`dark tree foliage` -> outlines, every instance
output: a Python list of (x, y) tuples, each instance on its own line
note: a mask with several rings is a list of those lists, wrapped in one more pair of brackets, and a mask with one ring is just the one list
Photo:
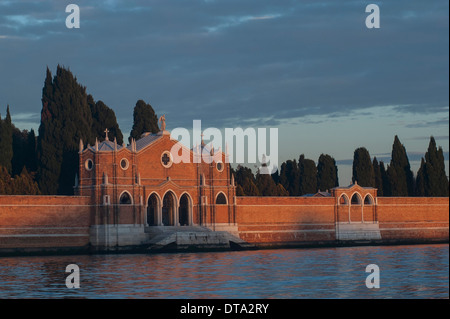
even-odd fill
[(28, 173), (25, 167), (23, 169), (20, 175), (15, 176), (15, 178), (11, 178), (10, 174), (7, 172), (6, 168), (0, 166), (0, 195), (41, 195), (37, 184), (34, 180), (32, 175)]
[(425, 187), (426, 189), (425, 182), (425, 161), (423, 157), (422, 156), (420, 167), (417, 173), (416, 180), (416, 196), (426, 196), (426, 194)]
[(449, 196), (449, 184), (447, 176), (446, 177), (444, 156), (442, 147), (437, 148), (435, 138), (431, 136), (428, 149), (425, 155), (425, 161), (422, 161), (416, 182), (417, 192), (419, 196), (426, 196), (445, 197)]
[(10, 113), (8, 104), (7, 108), (5, 120), (2, 120), (0, 115), (0, 166), (2, 166), (6, 169), (8, 173), (12, 173), (13, 144), (13, 140), (12, 136), (13, 134), (13, 130)]
[(78, 169), (78, 151), (80, 138), (85, 143), (94, 143), (94, 137), (91, 130), (93, 122), (90, 108), (87, 102), (86, 88), (80, 85), (70, 71), (58, 65), (56, 74), (52, 81), (51, 71), (47, 67), (47, 72), (42, 93), (42, 103), (41, 120), (38, 139), (38, 180), (41, 191), (45, 194), (63, 194), (68, 195), (73, 194), (74, 177)]
[(133, 115), (133, 125), (132, 129), (130, 133), (129, 142), (132, 139), (130, 138), (139, 139), (143, 133), (147, 132), (156, 133), (159, 131), (157, 115), (151, 105), (142, 100), (138, 100), (134, 108)]
[(300, 176), (299, 185), (300, 195), (313, 194), (317, 193), (318, 188), (317, 187), (317, 169), (316, 165), (314, 161), (310, 159), (306, 159), (302, 153), (299, 159), (299, 164), (298, 162)]
[(261, 174), (258, 172), (256, 176), (256, 184), (258, 188), (259, 192), (261, 196), (278, 196), (278, 189), (276, 184), (273, 180), (271, 176), (268, 174)]
[[(383, 181), (380, 164), (379, 165), (378, 161), (376, 157), (374, 157), (373, 161), (373, 165), (375, 184), (375, 188), (377, 188), (377, 196), (383, 196)], [(381, 162), (383, 165), (383, 172), (384, 170), (384, 164)]]
[(357, 182), (360, 186), (367, 187), (375, 187), (375, 181), (373, 167), (369, 152), (366, 148), (360, 147), (355, 150), (354, 154), (352, 171), (353, 171), (352, 181), (353, 183)]
[(394, 172), (389, 172), (391, 176), (395, 175), (395, 179), (390, 179), (391, 189), (391, 196), (398, 196), (402, 197), (407, 196), (414, 196), (414, 178), (407, 155), (405, 147), (401, 143), (397, 135), (395, 135), (392, 151), (390, 166), (390, 170), (396, 171)]
[(97, 137), (101, 140), (105, 138), (105, 130), (108, 129), (108, 140), (112, 141), (116, 138), (118, 144), (123, 145), (123, 135), (118, 125), (116, 117), (115, 112), (101, 101), (95, 102), (91, 94), (87, 96), (89, 107), (90, 107), (93, 121), (92, 128), (94, 136)]
[(338, 175), (338, 169), (334, 158), (327, 154), (321, 154), (318, 160), (317, 171), (317, 188), (322, 191), (329, 190), (335, 187), (339, 186)]
[(279, 182), (289, 194), (291, 196), (298, 196), (299, 194), (300, 171), (296, 159), (292, 160), (288, 160), (282, 163), (279, 178)]
[(256, 180), (254, 175), (250, 168), (239, 165), (238, 166), (236, 171), (233, 170), (232, 173), (234, 173), (236, 186), (237, 185), (241, 186), (241, 189), (237, 189), (236, 192), (237, 196), (260, 196), (259, 190), (256, 184)]

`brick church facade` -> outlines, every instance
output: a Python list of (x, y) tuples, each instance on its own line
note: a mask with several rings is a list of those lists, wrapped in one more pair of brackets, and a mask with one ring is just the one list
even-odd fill
[[(211, 149), (203, 143), (188, 150), (183, 145), (183, 151), (189, 154), (189, 161), (175, 162), (171, 151), (175, 144), (180, 145), (177, 140), (172, 140), (169, 131), (164, 130), (156, 134), (144, 133), (139, 140), (132, 139), (128, 146), (118, 145), (116, 140), (112, 141), (108, 140), (107, 131), (105, 140), (85, 147), (80, 140), (79, 159), (79, 173), (76, 179), (75, 192), (77, 196), (91, 197), (91, 201), (95, 204), (94, 223), (100, 233), (108, 225), (121, 225), (128, 232), (138, 232), (143, 235), (142, 227), (159, 226), (189, 226), (200, 225), (213, 228), (236, 224), (236, 219), (235, 202), (236, 204), (234, 179), (231, 173), (226, 154), (219, 149)], [(202, 160), (202, 154), (205, 159), (205, 152), (210, 158), (206, 161)]]

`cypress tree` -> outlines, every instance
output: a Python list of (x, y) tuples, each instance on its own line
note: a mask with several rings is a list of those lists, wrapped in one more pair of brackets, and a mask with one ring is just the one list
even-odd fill
[(116, 117), (115, 112), (101, 101), (94, 102), (93, 96), (89, 94), (87, 98), (88, 100), (88, 104), (91, 110), (91, 114), (93, 119), (92, 131), (94, 136), (104, 138), (105, 134), (105, 129), (108, 129), (108, 140), (113, 141), (115, 137), (119, 145), (123, 144), (123, 135), (118, 125)]
[(352, 171), (353, 173), (352, 179), (353, 183), (357, 182), (360, 186), (367, 187), (375, 187), (375, 181), (373, 167), (369, 152), (366, 148), (360, 147), (355, 150), (354, 155)]
[(133, 115), (133, 125), (132, 129), (130, 133), (129, 142), (132, 139), (130, 138), (139, 139), (143, 133), (147, 132), (156, 133), (159, 131), (158, 123), (158, 119), (154, 110), (151, 105), (142, 100), (138, 100), (134, 108)]
[(31, 129), (27, 136), (27, 140), (25, 152), (26, 154), (25, 166), (26, 166), (28, 172), (35, 172), (37, 171), (37, 167), (36, 138), (35, 134), (34, 129)]
[(338, 178), (338, 169), (336, 165), (336, 162), (334, 158), (327, 154), (321, 154), (318, 160), (317, 171), (317, 185), (318, 189), (322, 191), (329, 190), (339, 185)]
[(22, 171), (23, 168), (26, 164), (28, 154), (27, 154), (28, 132), (25, 130), (21, 131), (13, 125), (12, 141), (13, 143), (12, 173), (11, 174), (12, 176), (19, 175)]
[(425, 196), (431, 196), (442, 197), (449, 196), (449, 188), (448, 179), (446, 175), (445, 168), (445, 163), (444, 158), (443, 151), (442, 147), (437, 148), (435, 140), (433, 136), (431, 136), (429, 145), (427, 151), (425, 155), (425, 163), (423, 172), (424, 178), (424, 190)]
[(280, 173), (279, 179), (279, 183), (283, 186), (290, 196), (298, 196), (300, 191), (300, 173), (298, 165), (296, 159), (292, 160), (288, 160), (282, 163)]
[(421, 159), (421, 163), (419, 169), (417, 173), (416, 180), (416, 196), (421, 196), (421, 197), (425, 196), (426, 192), (425, 191), (425, 175), (424, 177), (425, 171), (425, 161), (423, 157)]
[(259, 172), (258, 172), (256, 176), (256, 184), (261, 195), (262, 196), (278, 196), (278, 190), (277, 186), (272, 177), (268, 174), (263, 174)]
[(300, 175), (299, 184), (299, 188), (300, 190), (299, 195), (311, 194), (315, 194), (317, 191), (317, 168), (314, 161), (310, 159), (305, 159), (304, 155), (302, 154), (299, 159), (299, 171)]
[[(413, 175), (404, 145), (402, 145), (397, 135), (396, 135), (393, 142), (391, 161), (390, 168), (395, 171), (396, 180), (390, 180), (391, 188), (391, 192), (392, 196), (414, 196), (414, 179)], [(391, 177), (393, 174), (391, 172)]]
[(8, 173), (12, 173), (13, 144), (13, 130), (10, 113), (8, 104), (5, 120), (2, 120), (0, 115), (0, 166), (2, 166), (6, 169)]
[(39, 127), (38, 146), (38, 175), (39, 187), (44, 194), (73, 194), (73, 181), (78, 168), (78, 151), (80, 138), (86, 143), (93, 143), (92, 126), (93, 120), (87, 100), (86, 88), (80, 85), (70, 71), (58, 65), (56, 74), (52, 81), (50, 70), (47, 67), (47, 72), (42, 93), (42, 101), (41, 122)]
[[(380, 165), (378, 162), (376, 157), (374, 157), (373, 162), (374, 177), (375, 181), (375, 186), (377, 189), (377, 196), (383, 196), (383, 180)], [(384, 169), (384, 164), (383, 166), (383, 171)]]
[[(258, 188), (256, 184), (256, 180), (250, 168), (242, 166), (243, 165), (238, 165), (237, 169), (234, 174), (235, 174), (235, 179), (236, 185), (242, 186), (241, 187), (242, 191), (242, 195), (239, 196), (260, 196), (260, 193)], [(236, 190), (238, 193), (238, 189)], [(240, 193), (241, 191), (241, 190), (239, 190)]]

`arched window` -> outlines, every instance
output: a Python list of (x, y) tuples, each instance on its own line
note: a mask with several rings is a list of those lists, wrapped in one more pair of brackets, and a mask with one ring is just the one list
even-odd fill
[(344, 194), (343, 193), (339, 199), (339, 205), (348, 205), (348, 201), (349, 203), (347, 195)]
[(224, 194), (222, 192), (218, 194), (216, 198), (216, 204), (222, 204), (226, 205), (227, 204), (227, 200)]
[(122, 205), (131, 205), (132, 203), (130, 194), (127, 192), (123, 192), (120, 197), (119, 203)]
[(351, 204), (354, 205), (361, 205), (361, 198), (359, 194), (357, 193), (356, 193), (352, 196), (351, 200)]
[(364, 201), (364, 205), (373, 205), (374, 203), (374, 201), (371, 195), (369, 194), (365, 196)]

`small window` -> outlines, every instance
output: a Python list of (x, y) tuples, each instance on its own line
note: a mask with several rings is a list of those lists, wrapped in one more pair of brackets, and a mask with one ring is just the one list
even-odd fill
[(216, 165), (217, 170), (220, 172), (222, 172), (224, 168), (224, 164), (221, 162), (217, 162)]
[(120, 196), (120, 201), (118, 202), (122, 205), (131, 205), (131, 198), (129, 194), (130, 193), (125, 192)]
[(226, 205), (227, 203), (227, 201), (225, 195), (223, 193), (219, 193), (216, 199), (216, 204), (222, 204)]
[(91, 171), (93, 168), (93, 161), (91, 159), (87, 159), (85, 162), (85, 169), (89, 171)]
[(120, 162), (120, 167), (124, 170), (128, 169), (129, 165), (129, 163), (127, 159), (123, 158)]

